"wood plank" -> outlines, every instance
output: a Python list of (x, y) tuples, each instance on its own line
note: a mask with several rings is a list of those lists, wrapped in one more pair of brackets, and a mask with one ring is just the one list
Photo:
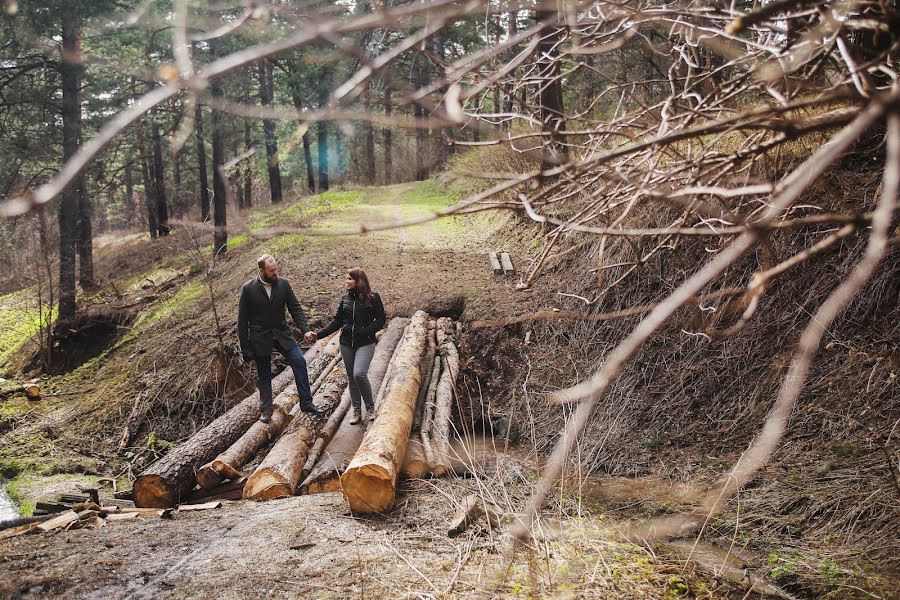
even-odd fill
[(504, 271), (498, 256), (497, 252), (492, 251), (488, 253), (489, 262), (494, 275), (503, 275)]
[(500, 256), (500, 261), (502, 266), (503, 274), (507, 275), (511, 275), (515, 273), (515, 271), (509, 253), (503, 252)]
[(179, 505), (178, 510), (179, 512), (183, 512), (200, 511), (220, 508), (223, 506), (221, 501), (214, 501), (201, 504), (191, 504)]
[(37, 525), (37, 530), (44, 532), (48, 532), (68, 525), (79, 519), (78, 513), (70, 510), (44, 522)]
[(108, 514), (105, 518), (105, 520), (110, 521), (116, 521), (129, 520), (141, 517), (140, 513), (129, 512), (131, 513), (114, 513)]

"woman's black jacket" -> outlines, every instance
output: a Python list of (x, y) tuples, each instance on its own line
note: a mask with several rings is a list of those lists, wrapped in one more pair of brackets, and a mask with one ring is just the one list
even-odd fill
[(386, 318), (385, 311), (380, 296), (373, 292), (371, 306), (367, 306), (366, 302), (351, 291), (342, 295), (335, 315), (331, 322), (317, 333), (318, 338), (323, 338), (341, 328), (340, 344), (356, 348), (376, 342), (375, 333), (385, 326)]

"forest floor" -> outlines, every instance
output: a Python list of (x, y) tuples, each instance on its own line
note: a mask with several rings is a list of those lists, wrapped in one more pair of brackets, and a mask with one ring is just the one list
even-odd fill
[[(678, 500), (665, 497), (669, 483), (655, 483), (660, 504), (639, 501), (648, 494), (559, 494), (531, 545), (515, 546), (507, 532), (479, 524), (451, 539), (446, 528), (461, 499), (474, 492), (491, 498), (509, 514), (522, 509), (538, 476), (533, 454), (522, 448), (500, 453), (474, 477), (402, 482), (396, 508), (387, 516), (359, 518), (351, 514), (340, 493), (305, 496), (263, 503), (226, 501), (221, 509), (110, 523), (102, 528), (22, 536), (0, 542), (0, 597), (140, 598), (145, 597), (441, 597), (740, 598), (746, 591), (721, 572), (735, 558), (713, 553), (712, 574), (663, 549), (621, 542), (615, 532), (629, 519), (671, 510)], [(166, 446), (183, 438), (152, 426), (163, 410), (148, 413), (141, 435), (124, 456), (116, 450), (122, 424), (133, 403), (117, 396), (129, 387), (119, 380), (143, 376), (168, 377), (165, 365), (147, 364), (159, 344), (203, 370), (202, 353), (190, 346), (216, 336), (196, 324), (198, 311), (204, 311), (203, 285), (188, 230), (152, 245), (137, 235), (101, 241), (96, 252), (101, 288), (94, 302), (102, 305), (110, 293), (126, 296), (154, 295), (145, 308), (129, 315), (128, 333), (96, 358), (67, 375), (43, 380), (44, 388), (60, 393), (32, 406), (23, 398), (0, 402), (5, 421), (0, 422), (0, 476), (14, 477), (15, 498), (24, 504), (110, 475), (124, 482)], [(216, 267), (215, 289), (223, 305), (235, 305), (239, 284), (253, 275), (256, 255), (267, 251), (278, 257), (282, 274), (292, 281), (314, 327), (329, 319), (348, 267), (363, 266), (392, 316), (463, 302), (465, 320), (498, 318), (556, 306), (556, 289), (515, 292), (516, 277), (493, 277), (484, 254), (504, 243), (521, 269), (532, 247), (503, 238), (502, 216), (449, 217), (413, 227), (347, 236), (314, 236), (289, 232), (264, 241), (244, 234), (231, 236), (228, 257)], [(238, 229), (302, 223), (333, 231), (427, 215), (459, 198), (452, 182), (431, 181), (376, 188), (354, 188), (249, 213)], [(234, 399), (253, 387), (248, 370), (240, 370), (230, 392)], [(22, 291), (0, 297), (0, 322), (16, 302), (22, 302)], [(747, 557), (747, 565), (764, 574), (776, 566), (764, 557)], [(233, 308), (221, 315), (233, 345)], [(175, 420), (183, 406), (174, 405), (168, 418)], [(76, 398), (63, 394), (72, 389), (86, 391)], [(0, 359), (15, 361), (15, 350)]]

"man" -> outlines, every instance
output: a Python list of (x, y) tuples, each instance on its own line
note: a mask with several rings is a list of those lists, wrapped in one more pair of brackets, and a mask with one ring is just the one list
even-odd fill
[(317, 414), (324, 413), (313, 403), (306, 362), (286, 322), (285, 313), (286, 308), (308, 342), (314, 341), (314, 335), (309, 329), (305, 315), (288, 280), (279, 277), (277, 261), (270, 255), (264, 254), (258, 260), (258, 276), (246, 282), (241, 289), (238, 313), (238, 331), (241, 353), (245, 362), (255, 361), (259, 394), (260, 420), (267, 424), (271, 419), (273, 410), (271, 360), (273, 348), (277, 349), (288, 361), (293, 371), (300, 400), (300, 410)]

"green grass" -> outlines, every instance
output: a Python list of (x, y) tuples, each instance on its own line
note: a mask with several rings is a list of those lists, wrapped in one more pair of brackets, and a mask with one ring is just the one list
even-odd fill
[[(29, 288), (0, 297), (0, 373), (4, 373), (9, 360), (34, 338), (41, 328), (42, 317), (36, 306), (37, 300), (33, 288)], [(48, 325), (52, 326), (56, 318), (56, 307), (50, 312)]]
[(270, 227), (287, 226), (300, 226), (304, 220), (321, 215), (329, 211), (342, 210), (359, 202), (362, 192), (358, 188), (349, 190), (329, 190), (315, 196), (301, 198), (293, 202), (280, 205), (274, 205), (253, 213), (249, 220), (249, 227), (252, 232), (260, 231)]

